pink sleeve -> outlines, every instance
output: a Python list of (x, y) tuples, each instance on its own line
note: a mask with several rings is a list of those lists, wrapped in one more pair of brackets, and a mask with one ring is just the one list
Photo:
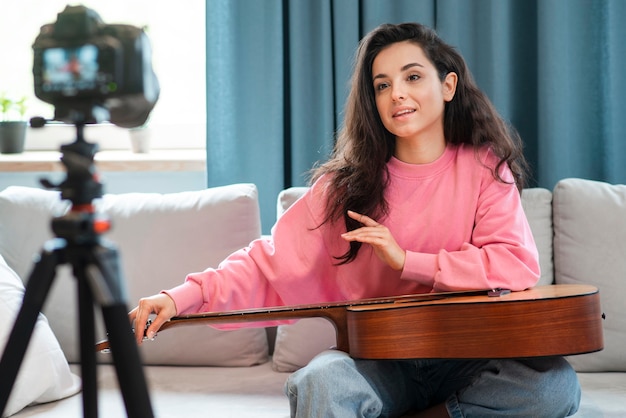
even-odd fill
[[(408, 252), (402, 277), (430, 286), (436, 291), (451, 291), (468, 289), (468, 285), (475, 289), (487, 289), (502, 288), (514, 290), (521, 290), (534, 286), (540, 277), (537, 248), (521, 204), (521, 198), (515, 185), (498, 182), (489, 174), (484, 176), (476, 210), (471, 240), (465, 243), (456, 251), (441, 250), (436, 254), (428, 254), (416, 252)], [(503, 172), (505, 179), (510, 180), (511, 174), (507, 167)], [(450, 227), (455, 227), (452, 219)]]
[(232, 254), (215, 269), (211, 268), (199, 273), (189, 274), (182, 285), (163, 292), (171, 296), (176, 304), (178, 314), (213, 311), (223, 311), (261, 307), (282, 306), (287, 304), (304, 303), (327, 299), (329, 289), (317, 278), (331, 276), (330, 271), (333, 267), (333, 262), (325, 248), (316, 214), (311, 211), (323, 210), (320, 205), (314, 204), (322, 199), (311, 197), (312, 189), (283, 215), (273, 228), (271, 240), (261, 239), (254, 241), (247, 247)]

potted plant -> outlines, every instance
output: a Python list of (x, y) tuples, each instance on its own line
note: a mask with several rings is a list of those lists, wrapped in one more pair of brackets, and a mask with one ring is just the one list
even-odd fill
[[(9, 98), (5, 92), (0, 95), (0, 110), (2, 114), (2, 119), (0, 122), (0, 152), (8, 154), (11, 153), (23, 153), (26, 133), (27, 123), (24, 119), (26, 111), (26, 97), (16, 100)], [(13, 114), (19, 115), (19, 119), (11, 119)]]

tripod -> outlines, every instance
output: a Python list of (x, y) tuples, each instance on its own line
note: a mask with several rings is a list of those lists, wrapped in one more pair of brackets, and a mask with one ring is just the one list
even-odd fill
[(97, 220), (92, 200), (102, 196), (102, 185), (98, 180), (93, 161), (98, 148), (96, 144), (87, 143), (84, 138), (84, 123), (76, 123), (77, 137), (75, 142), (61, 147), (62, 156), (61, 161), (67, 169), (67, 178), (57, 185), (42, 179), (43, 186), (60, 190), (62, 199), (70, 200), (72, 205), (68, 214), (52, 219), (52, 229), (57, 237), (46, 242), (27, 282), (22, 306), (16, 319), (0, 363), (0, 414), (4, 411), (38, 317), (52, 284), (57, 266), (61, 264), (70, 264), (78, 284), (78, 296), (81, 370), (83, 385), (83, 415), (90, 418), (98, 416), (95, 345), (95, 328), (94, 303), (100, 306), (108, 337), (119, 384), (128, 416), (134, 418), (152, 418), (153, 413), (138, 350), (130, 326), (116, 248), (99, 236), (110, 227), (109, 222)]

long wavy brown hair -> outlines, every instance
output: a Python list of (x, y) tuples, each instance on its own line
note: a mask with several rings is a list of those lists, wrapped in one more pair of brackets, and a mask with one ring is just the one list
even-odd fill
[[(498, 164), (490, 169), (498, 181), (505, 182), (498, 173), (505, 163), (510, 168), (516, 185), (520, 191), (524, 186), (527, 168), (522, 149), (522, 143), (516, 131), (503, 120), (487, 97), (477, 86), (462, 56), (451, 46), (445, 43), (432, 29), (418, 23), (405, 23), (400, 25), (385, 24), (378, 27), (362, 39), (357, 50), (349, 95), (346, 101), (344, 123), (338, 134), (332, 156), (328, 161), (313, 169), (311, 181), (315, 181), (323, 175), (330, 174), (330, 181), (326, 196), (326, 217), (322, 223), (344, 221), (348, 231), (362, 226), (347, 216), (347, 209), (378, 219), (389, 212), (384, 194), (388, 181), (387, 163), (395, 151), (395, 137), (383, 125), (376, 107), (373, 83), (372, 66), (375, 57), (385, 48), (392, 44), (405, 41), (413, 42), (422, 48), (426, 56), (436, 68), (442, 82), (449, 72), (457, 73), (458, 81), (454, 98), (444, 106), (444, 135), (447, 144), (472, 144), (476, 150), (487, 144), (499, 159)], [(356, 257), (361, 243), (351, 241), (349, 250), (337, 258), (340, 264), (348, 263)]]

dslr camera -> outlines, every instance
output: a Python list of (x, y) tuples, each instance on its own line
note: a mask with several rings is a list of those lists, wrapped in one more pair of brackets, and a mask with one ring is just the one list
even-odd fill
[(140, 126), (145, 123), (159, 96), (159, 84), (151, 64), (152, 56), (150, 43), (143, 29), (129, 25), (115, 24), (105, 24), (96, 12), (83, 6), (68, 6), (57, 17), (56, 22), (42, 26), (33, 46), (34, 54), (33, 69), (35, 96), (55, 107), (55, 120), (76, 124), (88, 124), (108, 121), (120, 127), (129, 128)]

